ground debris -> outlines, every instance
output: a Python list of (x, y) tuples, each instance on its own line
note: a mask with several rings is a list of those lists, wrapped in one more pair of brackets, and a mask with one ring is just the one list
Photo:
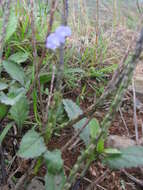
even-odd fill
[(133, 146), (137, 143), (135, 141), (125, 136), (111, 135), (110, 135), (107, 140), (106, 142), (106, 146), (108, 147), (117, 148), (121, 149), (119, 148), (126, 148), (130, 146)]
[(27, 190), (45, 190), (45, 188), (42, 182), (37, 178), (33, 178), (30, 184), (28, 185)]

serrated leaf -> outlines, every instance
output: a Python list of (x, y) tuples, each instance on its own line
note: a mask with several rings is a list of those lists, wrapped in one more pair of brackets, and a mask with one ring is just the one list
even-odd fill
[(4, 83), (5, 82), (0, 82), (0, 91), (3, 90), (7, 89), (8, 88), (8, 84)]
[(90, 122), (89, 125), (91, 138), (95, 139), (99, 134), (101, 130), (100, 127), (99, 123), (97, 119), (93, 118)]
[[(86, 146), (88, 146), (90, 138), (90, 133), (89, 126), (87, 125), (82, 132), (83, 133), (80, 133), (79, 137), (83, 140)], [(80, 130), (78, 129), (82, 128), (82, 126), (84, 126), (87, 121), (86, 117), (85, 119), (84, 117), (83, 119), (79, 121), (79, 122), (72, 126), (76, 129), (74, 130)]]
[(107, 156), (103, 161), (103, 163), (107, 164), (110, 167), (114, 169), (129, 168), (134, 167), (143, 166), (143, 147), (141, 146), (131, 146), (133, 147), (129, 147), (125, 149), (120, 149), (121, 154), (116, 155), (114, 154)]
[(10, 61), (12, 61), (19, 64), (24, 62), (28, 59), (29, 55), (27, 52), (18, 52), (16, 53), (11, 55), (8, 59)]
[(14, 104), (10, 110), (10, 113), (13, 119), (14, 119), (18, 126), (19, 127), (21, 128), (25, 120), (27, 119), (29, 111), (29, 105), (28, 101), (24, 95), (23, 97), (22, 97)]
[(11, 12), (9, 18), (8, 25), (6, 31), (6, 36), (5, 41), (9, 40), (9, 39), (13, 34), (16, 30), (17, 28), (18, 21), (18, 17), (16, 15), (14, 10), (11, 10)]
[(13, 123), (8, 123), (10, 124), (7, 124), (3, 130), (0, 135), (0, 145), (4, 139), (6, 135), (13, 125), (11, 124)]
[[(83, 112), (78, 105), (76, 105), (73, 101), (68, 99), (64, 99), (63, 102), (65, 110), (70, 120), (77, 118), (79, 115), (83, 113)], [(84, 142), (87, 146), (89, 143), (90, 135), (89, 126), (87, 125), (85, 129), (81, 132), (83, 133), (80, 133), (80, 137)], [(73, 126), (77, 132), (77, 130), (78, 130), (86, 123), (87, 119), (88, 118), (83, 118), (83, 119), (74, 125)]]
[(0, 120), (4, 118), (7, 113), (8, 109), (8, 106), (4, 104), (0, 103)]
[(26, 133), (22, 139), (21, 143), (20, 144), (20, 148), (18, 152), (18, 155), (23, 158), (34, 158), (39, 156), (46, 151), (46, 146), (45, 146), (43, 137), (38, 133), (32, 129), (33, 130), (30, 130)]
[(22, 92), (18, 94), (10, 93), (7, 95), (2, 92), (0, 92), (0, 102), (7, 105), (13, 105), (23, 96), (23, 92)]
[(61, 172), (61, 171), (63, 167), (63, 161), (61, 156), (61, 152), (60, 150), (48, 151), (48, 149), (44, 155), (44, 159), (45, 157), (47, 167), (49, 172), (53, 174), (55, 174)]
[(75, 104), (72, 100), (67, 99), (63, 99), (63, 101), (64, 107), (67, 113), (70, 120), (74, 119), (79, 115), (83, 113), (83, 112), (77, 104), (76, 106), (76, 102)]
[(45, 184), (46, 190), (63, 190), (63, 188), (65, 181), (65, 176), (63, 171), (60, 173), (56, 175), (54, 175), (50, 173), (49, 174), (48, 170), (45, 176)]
[(19, 67), (21, 66), (13, 62), (9, 61), (3, 61), (3, 66), (7, 73), (15, 80), (19, 82), (23, 85), (24, 85), (25, 77), (24, 71), (23, 71), (22, 67)]

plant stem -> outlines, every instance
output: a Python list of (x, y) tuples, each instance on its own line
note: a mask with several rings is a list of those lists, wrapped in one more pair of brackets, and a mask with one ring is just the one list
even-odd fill
[[(64, 69), (64, 44), (61, 44), (59, 51), (60, 51), (60, 59), (57, 71), (57, 76), (56, 85), (56, 89), (57, 91), (61, 91), (62, 86), (62, 82)], [(67, 25), (68, 11), (68, 0), (63, 0), (63, 12), (61, 20), (62, 20), (61, 23), (61, 24), (65, 26)]]

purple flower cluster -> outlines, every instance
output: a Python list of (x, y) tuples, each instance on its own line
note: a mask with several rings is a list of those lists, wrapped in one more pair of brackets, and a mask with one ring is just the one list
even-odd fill
[(67, 26), (59, 26), (54, 33), (52, 33), (47, 37), (46, 44), (46, 48), (54, 50), (59, 47), (59, 46), (65, 42), (66, 37), (67, 37), (71, 36), (71, 32), (72, 34), (71, 29)]

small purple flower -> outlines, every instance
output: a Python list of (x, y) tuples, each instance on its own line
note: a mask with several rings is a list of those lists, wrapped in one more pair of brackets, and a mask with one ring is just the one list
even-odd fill
[(46, 48), (48, 48), (54, 50), (61, 45), (60, 44), (60, 43), (59, 39), (55, 33), (50, 34), (47, 38), (46, 43)]
[(48, 48), (54, 50), (59, 47), (62, 43), (65, 43), (66, 36), (67, 37), (71, 36), (71, 32), (72, 33), (70, 28), (67, 26), (59, 26), (54, 33), (50, 34), (47, 38), (46, 43), (46, 48)]
[(60, 26), (56, 29), (55, 33), (59, 38), (60, 42), (63, 43), (65, 42), (65, 38), (71, 36), (71, 29), (67, 26)]

